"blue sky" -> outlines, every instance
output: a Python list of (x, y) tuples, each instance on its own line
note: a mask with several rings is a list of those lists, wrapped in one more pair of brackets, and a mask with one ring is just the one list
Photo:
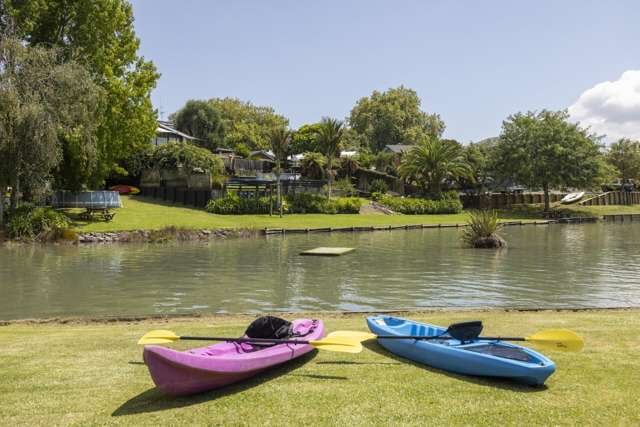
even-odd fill
[(135, 28), (141, 40), (141, 55), (154, 61), (162, 75), (153, 94), (154, 105), (167, 115), (181, 107), (186, 100), (231, 96), (269, 106), (290, 119), (292, 128), (327, 116), (345, 118), (357, 100), (377, 90), (404, 85), (417, 91), (425, 111), (439, 113), (447, 125), (446, 136), (467, 142), (499, 134), (502, 119), (519, 110), (571, 108), (572, 114), (601, 134), (640, 137), (640, 72), (623, 75), (625, 71), (640, 70), (640, 1), (436, 1), (354, 0), (350, 1), (134, 0)]

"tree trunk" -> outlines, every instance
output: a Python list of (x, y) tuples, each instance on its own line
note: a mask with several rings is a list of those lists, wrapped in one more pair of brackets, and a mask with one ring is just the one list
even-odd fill
[(6, 189), (4, 186), (0, 186), (0, 230), (3, 228), (4, 224), (4, 213), (5, 193)]
[(14, 214), (17, 208), (18, 202), (18, 194), (20, 190), (20, 178), (16, 175), (12, 188), (10, 200), (10, 214)]
[(328, 174), (328, 199), (331, 199), (332, 193), (332, 184), (333, 180), (332, 167), (332, 162), (331, 157), (329, 157), (327, 162)]
[(441, 184), (439, 180), (435, 180), (429, 185), (429, 190), (432, 194), (432, 196), (437, 197), (439, 197), (441, 193)]
[(550, 204), (549, 187), (547, 183), (543, 184), (544, 198), (544, 210), (545, 212), (549, 212), (550, 210)]
[(279, 211), (279, 215), (281, 219), (283, 215), (282, 197), (281, 190), (281, 182), (280, 177), (281, 173), (280, 166), (278, 163), (276, 171), (277, 183), (277, 200)]

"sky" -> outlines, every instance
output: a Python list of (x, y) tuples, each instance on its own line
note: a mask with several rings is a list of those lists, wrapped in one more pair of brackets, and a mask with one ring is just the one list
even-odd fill
[(422, 99), (422, 110), (440, 115), (447, 125), (445, 136), (465, 143), (498, 135), (504, 118), (519, 111), (568, 108), (572, 118), (611, 140), (623, 137), (640, 138), (640, 1), (540, 0), (519, 1), (360, 0), (268, 0), (134, 0), (135, 28), (141, 41), (140, 54), (154, 62), (162, 75), (151, 98), (165, 119), (190, 99), (234, 97), (261, 105), (268, 105), (289, 119), (292, 129), (328, 116), (345, 119), (359, 98), (400, 85), (414, 89)]

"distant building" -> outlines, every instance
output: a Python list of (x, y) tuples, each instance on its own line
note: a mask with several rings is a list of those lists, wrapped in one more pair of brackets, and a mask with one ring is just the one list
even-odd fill
[(384, 151), (387, 152), (391, 152), (398, 155), (401, 155), (405, 153), (413, 147), (413, 145), (395, 144), (393, 145), (386, 145)]
[(179, 131), (175, 128), (173, 123), (168, 121), (162, 121), (158, 120), (157, 123), (156, 135), (152, 140), (153, 146), (159, 146), (165, 144), (169, 142), (178, 142), (195, 141), (198, 139), (185, 133)]

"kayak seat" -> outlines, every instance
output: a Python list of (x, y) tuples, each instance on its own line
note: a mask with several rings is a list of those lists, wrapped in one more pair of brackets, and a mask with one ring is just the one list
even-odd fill
[(466, 347), (461, 347), (465, 350), (473, 352), (480, 353), (503, 358), (525, 362), (537, 362), (537, 360), (533, 358), (526, 352), (520, 348), (491, 343), (492, 344), (484, 344)]

